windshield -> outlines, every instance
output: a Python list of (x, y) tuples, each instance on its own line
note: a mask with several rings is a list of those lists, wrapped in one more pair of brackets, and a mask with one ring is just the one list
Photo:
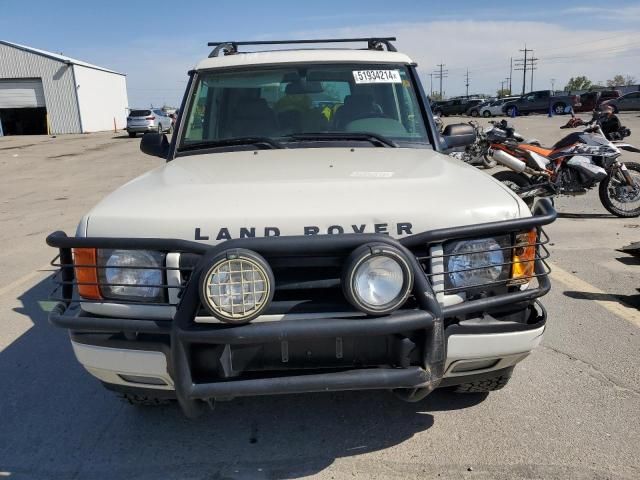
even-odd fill
[(331, 64), (315, 65), (294, 65), (237, 71), (219, 71), (201, 72), (191, 100), (180, 146), (185, 149), (227, 142), (231, 139), (251, 138), (270, 139), (289, 146), (304, 139), (305, 135), (321, 134), (313, 140), (338, 142), (357, 134), (371, 134), (387, 140), (393, 145), (419, 147), (430, 146), (426, 130), (409, 72), (401, 65)]

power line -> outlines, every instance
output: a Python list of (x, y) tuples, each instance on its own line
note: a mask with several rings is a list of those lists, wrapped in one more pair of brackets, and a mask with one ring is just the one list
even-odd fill
[(466, 76), (465, 75), (466, 79), (465, 85), (466, 87), (466, 96), (468, 99), (469, 95), (469, 71), (467, 67)]
[(509, 92), (511, 95), (512, 89), (512, 79), (513, 63), (513, 59), (514, 58), (510, 57), (510, 70), (508, 80), (509, 78)]
[(448, 70), (443, 70), (444, 65), (446, 64), (438, 64), (437, 67), (439, 67), (439, 71), (433, 74), (436, 79), (439, 79), (439, 93), (440, 99), (442, 99), (443, 93), (442, 88), (443, 78), (447, 78), (448, 74)]
[[(528, 68), (531, 72), (531, 90), (533, 90), (533, 72), (536, 68), (536, 62), (538, 59), (533, 57), (533, 49), (527, 49), (525, 44), (525, 48), (518, 51), (525, 53), (523, 59), (516, 59), (516, 62), (521, 62), (516, 64), (515, 71), (523, 71), (522, 95), (526, 94), (525, 93), (526, 87), (526, 75)], [(527, 57), (529, 52), (531, 52), (531, 56)]]

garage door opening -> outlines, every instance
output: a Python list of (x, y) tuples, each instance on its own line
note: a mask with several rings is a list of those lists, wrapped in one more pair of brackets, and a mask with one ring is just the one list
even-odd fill
[(0, 122), (2, 126), (3, 135), (43, 135), (47, 134), (47, 127), (46, 108), (40, 107), (38, 108), (16, 108), (4, 109), (0, 108)]
[(0, 79), (0, 119), (4, 135), (32, 135), (47, 134), (47, 112), (42, 80), (38, 78), (29, 79)]

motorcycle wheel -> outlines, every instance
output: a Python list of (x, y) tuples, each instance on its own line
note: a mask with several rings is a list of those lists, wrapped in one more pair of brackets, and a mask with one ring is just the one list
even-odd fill
[[(610, 175), (599, 184), (599, 196), (602, 203), (606, 210), (618, 217), (627, 218), (636, 217), (640, 216), (640, 164), (631, 162), (624, 162), (625, 165), (634, 181), (634, 188), (632, 192), (627, 191), (628, 186), (619, 179), (615, 178)], [(624, 195), (623, 199), (618, 198), (620, 195)]]
[(488, 169), (495, 167), (497, 165), (497, 161), (494, 160), (490, 155), (486, 154), (482, 157), (483, 162), (482, 163), (483, 168)]
[[(491, 175), (496, 179), (505, 185), (517, 194), (519, 195), (520, 190), (531, 185), (530, 180), (525, 175), (511, 171), (501, 171)], [(535, 199), (533, 198), (522, 199), (528, 207), (532, 207)]]

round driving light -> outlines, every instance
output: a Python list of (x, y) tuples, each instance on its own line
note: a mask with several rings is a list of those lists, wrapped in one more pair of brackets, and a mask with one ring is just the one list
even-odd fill
[(272, 271), (266, 261), (257, 253), (247, 250), (230, 250), (215, 258), (211, 267), (203, 273), (200, 280), (201, 284), (200, 294), (202, 302), (213, 316), (225, 322), (232, 323), (246, 323), (263, 313), (269, 305), (273, 297), (273, 290), (274, 280)]
[(403, 305), (411, 291), (413, 284), (413, 275), (407, 259), (401, 251), (389, 245), (383, 244), (371, 244), (361, 246), (352, 253), (346, 263), (342, 282), (344, 294), (349, 302), (358, 309), (370, 315), (382, 315), (390, 313)]

